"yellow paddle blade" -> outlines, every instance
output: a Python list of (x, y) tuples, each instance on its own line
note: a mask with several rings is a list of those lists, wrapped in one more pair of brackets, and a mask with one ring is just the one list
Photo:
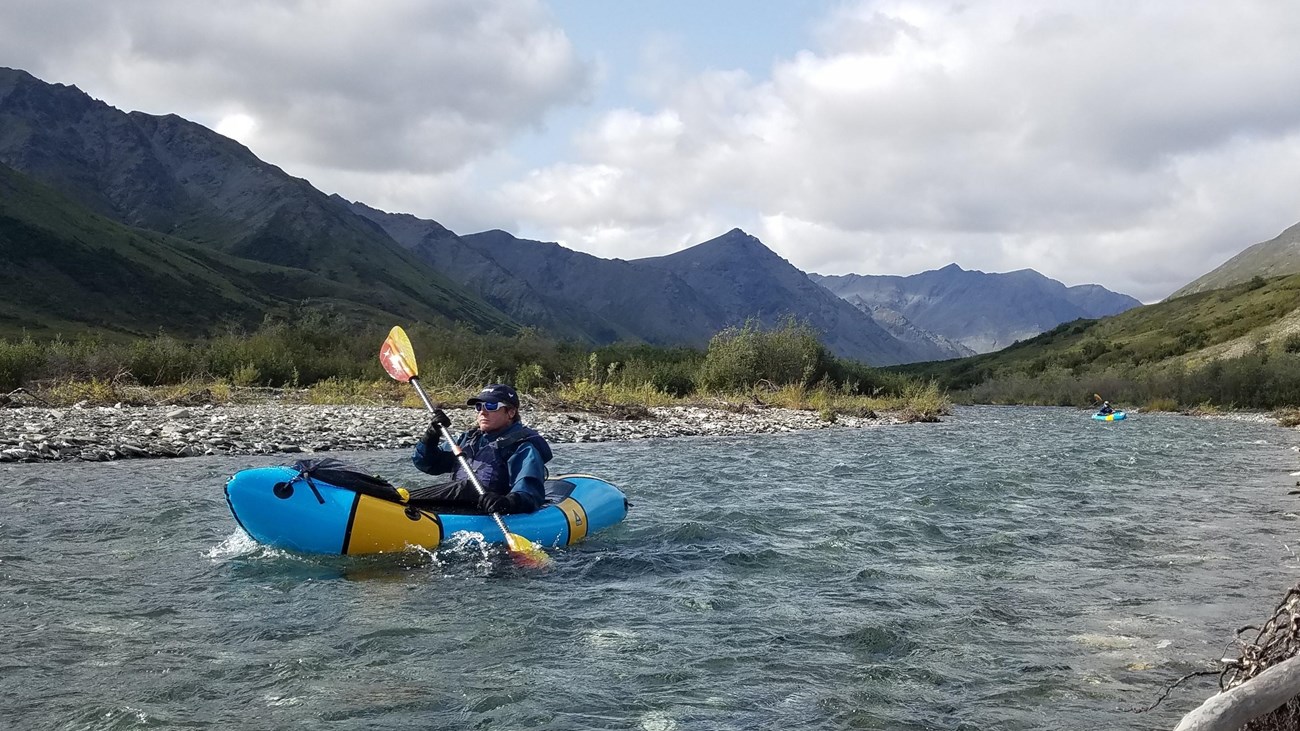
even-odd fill
[(394, 326), (383, 343), (380, 352), (380, 361), (387, 373), (393, 378), (401, 382), (407, 382), (418, 376), (417, 364), (411, 343), (403, 329), (399, 326)]
[(509, 549), (516, 564), (522, 566), (533, 568), (544, 568), (551, 565), (552, 559), (540, 546), (519, 535), (507, 532), (505, 535)]

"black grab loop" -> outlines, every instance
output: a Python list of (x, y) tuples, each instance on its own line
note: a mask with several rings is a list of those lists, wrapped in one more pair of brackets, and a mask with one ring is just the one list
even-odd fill
[(308, 474), (304, 472), (300, 474), (300, 478), (304, 479), (313, 492), (319, 503), (324, 505), (325, 500)]
[(405, 503), (405, 499), (397, 487), (380, 477), (367, 474), (334, 458), (324, 458), (309, 460), (301, 460), (292, 465), (303, 479), (315, 490), (315, 480), (328, 485), (392, 502)]
[(283, 499), (287, 499), (291, 497), (294, 491), (292, 484), (287, 482), (277, 482), (273, 487), (273, 494), (278, 498)]

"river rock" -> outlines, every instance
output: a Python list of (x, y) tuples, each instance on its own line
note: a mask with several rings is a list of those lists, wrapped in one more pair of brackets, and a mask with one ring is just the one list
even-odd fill
[[(422, 438), (430, 418), (424, 410), (404, 407), (291, 405), (270, 401), (258, 404), (177, 408), (173, 406), (141, 406), (89, 407), (83, 402), (68, 410), (28, 406), (0, 409), (0, 461), (109, 460), (225, 454), (231, 455), (391, 449), (409, 449)], [(524, 421), (553, 443), (598, 442), (686, 436), (740, 435), (831, 428), (859, 428), (899, 422), (889, 415), (866, 417), (839, 416), (833, 423), (822, 420), (816, 413), (779, 408), (749, 409), (743, 412), (694, 406), (637, 408), (635, 419), (627, 418), (627, 410), (612, 410), (609, 416), (596, 413), (524, 409)], [(473, 426), (473, 412), (465, 407), (449, 410), (455, 431)]]

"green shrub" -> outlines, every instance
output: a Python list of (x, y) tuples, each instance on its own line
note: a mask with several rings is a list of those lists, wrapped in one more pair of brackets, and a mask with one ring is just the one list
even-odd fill
[(535, 363), (521, 365), (516, 371), (514, 381), (514, 385), (518, 392), (530, 393), (546, 384), (545, 375), (540, 365)]
[(666, 394), (680, 399), (696, 391), (696, 385), (693, 373), (695, 369), (686, 364), (659, 364), (651, 369), (647, 382), (656, 389)]
[(45, 362), (40, 346), (29, 338), (16, 343), (0, 342), (0, 391), (5, 393), (15, 390), (34, 377)]
[(68, 406), (83, 402), (93, 405), (112, 405), (120, 400), (118, 393), (112, 382), (96, 378), (85, 380), (68, 381), (56, 384), (45, 390), (43, 397), (50, 403), (57, 406)]
[(720, 391), (745, 391), (764, 381), (777, 385), (794, 384), (810, 385), (825, 378), (834, 360), (809, 327), (787, 319), (778, 329), (763, 332), (753, 320), (740, 328), (728, 328), (711, 338), (698, 381), (703, 388)]
[(1174, 412), (1178, 411), (1178, 404), (1173, 398), (1158, 398), (1147, 401), (1144, 407), (1144, 411), (1151, 411)]
[(1280, 426), (1292, 428), (1300, 425), (1300, 411), (1289, 409), (1274, 415)]
[(258, 385), (261, 381), (261, 373), (255, 364), (248, 362), (236, 368), (230, 375), (230, 379), (233, 385), (243, 387)]
[(153, 338), (132, 342), (127, 349), (125, 368), (141, 383), (148, 385), (172, 384), (205, 375), (201, 356), (196, 347), (165, 334), (161, 334)]
[(905, 402), (902, 411), (902, 417), (905, 421), (914, 422), (938, 422), (940, 416), (949, 414), (951, 410), (951, 402), (947, 394), (940, 389), (937, 384), (932, 381), (924, 384), (915, 384), (904, 393)]
[(1090, 362), (1094, 361), (1109, 350), (1107, 343), (1099, 339), (1092, 339), (1084, 343), (1081, 350), (1081, 356), (1085, 362)]
[[(750, 396), (758, 386), (815, 410), (841, 414), (843, 404), (854, 399), (898, 398), (923, 379), (832, 357), (812, 328), (790, 319), (769, 330), (752, 322), (717, 333), (706, 350), (619, 342), (592, 350), (589, 344), (550, 341), (528, 328), (515, 335), (471, 332), (463, 326), (415, 324), (406, 329), (418, 356), (420, 379), (433, 398), (450, 403), (464, 400), (465, 394), (491, 382), (511, 383), (525, 393), (544, 389), (559, 398), (608, 404), (639, 403), (657, 405), (707, 392)], [(183, 340), (163, 332), (153, 337), (116, 341), (96, 336), (73, 339), (0, 341), (0, 387), (8, 391), (32, 381), (90, 385), (62, 387), (64, 399), (133, 398), (135, 383), (176, 392), (163, 398), (229, 400), (231, 388), (255, 385), (312, 389), (306, 398), (325, 403), (412, 401), (412, 390), (387, 378), (378, 361), (378, 349), (391, 325), (363, 324), (332, 313), (312, 310), (267, 317), (252, 331), (229, 325), (203, 339)], [(988, 378), (987, 367), (968, 367), (958, 376), (976, 384)], [(224, 395), (204, 392), (213, 382), (221, 382)], [(393, 393), (374, 390), (373, 382), (390, 383)]]

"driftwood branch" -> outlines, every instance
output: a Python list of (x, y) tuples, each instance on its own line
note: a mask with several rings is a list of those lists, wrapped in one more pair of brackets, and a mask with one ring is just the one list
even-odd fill
[(47, 402), (24, 388), (20, 387), (6, 394), (0, 394), (0, 406), (21, 406), (24, 400), (36, 402), (48, 406)]
[(1199, 707), (1186, 715), (1174, 731), (1235, 731), (1250, 721), (1278, 709), (1300, 693), (1300, 657), (1293, 657), (1267, 669), (1244, 683), (1211, 697)]
[(1183, 683), (1192, 678), (1210, 675), (1222, 675), (1223, 670), (1204, 670), (1190, 673), (1185, 675), (1166, 687), (1164, 691), (1156, 701), (1144, 708), (1133, 709), (1135, 713), (1144, 713), (1152, 711), (1168, 698), (1173, 691)]

